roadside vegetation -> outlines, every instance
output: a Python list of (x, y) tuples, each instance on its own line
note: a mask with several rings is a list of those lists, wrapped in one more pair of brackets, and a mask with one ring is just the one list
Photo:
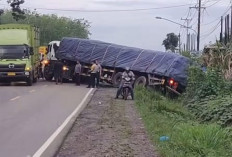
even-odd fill
[[(231, 61), (231, 52), (226, 47), (226, 51), (220, 48), (215, 50), (215, 52), (210, 53), (202, 57), (204, 62), (204, 57), (208, 57), (207, 71), (203, 72), (200, 66), (202, 64), (195, 64), (189, 68), (188, 86), (185, 93), (177, 99), (171, 99), (151, 89), (146, 89), (139, 86), (136, 90), (136, 100), (136, 104), (145, 124), (147, 130), (152, 140), (156, 146), (161, 156), (168, 157), (196, 157), (200, 156), (211, 157), (227, 157), (231, 156), (232, 152), (232, 84), (229, 78), (230, 74)], [(163, 136), (167, 136), (169, 139), (159, 139)], [(209, 57), (213, 58), (210, 61)]]
[(24, 17), (16, 21), (12, 15), (12, 11), (5, 10), (4, 14), (1, 15), (1, 24), (8, 24), (12, 23), (25, 24), (29, 24), (33, 26), (36, 26), (40, 28), (40, 44), (42, 45), (46, 45), (51, 41), (56, 40), (60, 40), (64, 37), (73, 37), (84, 38), (88, 38), (90, 34), (89, 30), (90, 26), (90, 24), (87, 20), (83, 19), (73, 19), (65, 17), (58, 17), (57, 15), (51, 14), (53, 15), (39, 14), (34, 11), (25, 10)]
[[(159, 152), (160, 156), (167, 157), (194, 157), (198, 156), (213, 157), (226, 157), (231, 155), (232, 151), (232, 136), (230, 128), (224, 128), (217, 124), (213, 123), (202, 123), (186, 108), (181, 104), (181, 100), (172, 100), (168, 98), (163, 96), (159, 93), (152, 90), (147, 89), (143, 88), (136, 88), (136, 95), (136, 103), (137, 107), (145, 124), (147, 131)], [(161, 141), (159, 137), (166, 136), (170, 138), (165, 141)]]

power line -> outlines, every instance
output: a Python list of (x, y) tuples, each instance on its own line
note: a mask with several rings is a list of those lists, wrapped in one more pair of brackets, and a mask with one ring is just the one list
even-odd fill
[(219, 21), (213, 28), (209, 33), (202, 36), (200, 37), (204, 39), (206, 38), (212, 34), (214, 32), (220, 27), (220, 22), (222, 21)]
[(223, 0), (219, 0), (214, 3), (206, 7), (209, 8), (215, 5), (221, 1)]
[(154, 10), (167, 9), (176, 8), (188, 6), (191, 4), (180, 4), (182, 5), (177, 5), (162, 7), (147, 8), (135, 9), (129, 9), (113, 10), (88, 10), (72, 9), (57, 9), (49, 8), (35, 7), (25, 6), (25, 8), (33, 9), (42, 10), (58, 11), (76, 12), (130, 12), (139, 11)]
[(221, 22), (220, 20), (217, 24), (212, 27), (213, 28), (208, 31), (206, 31), (210, 33), (206, 33), (200, 37), (204, 37), (207, 36), (211, 34), (215, 31), (215, 28), (218, 28), (220, 26), (220, 22)]
[(219, 17), (212, 21), (208, 23), (204, 24), (201, 25), (203, 26), (208, 25), (213, 23), (219, 20), (220, 19), (222, 18), (220, 17), (225, 15), (229, 12), (227, 11), (230, 11), (231, 7), (230, 5), (227, 10)]

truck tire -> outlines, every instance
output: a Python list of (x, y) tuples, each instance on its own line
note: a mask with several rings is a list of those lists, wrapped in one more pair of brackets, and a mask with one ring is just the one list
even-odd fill
[(33, 78), (32, 79), (30, 75), (30, 78), (27, 78), (26, 83), (27, 81), (27, 86), (32, 86)]
[(33, 71), (33, 83), (36, 83), (37, 82), (37, 78), (34, 73)]
[(119, 87), (121, 80), (122, 72), (118, 72), (113, 76), (112, 81), (114, 87)]
[(142, 76), (138, 77), (135, 81), (135, 86), (139, 86), (138, 85), (145, 87), (147, 83), (147, 80), (145, 76)]
[(51, 81), (53, 77), (53, 75), (51, 74), (49, 74), (49, 67), (47, 66), (45, 66), (44, 71), (44, 77), (47, 81)]

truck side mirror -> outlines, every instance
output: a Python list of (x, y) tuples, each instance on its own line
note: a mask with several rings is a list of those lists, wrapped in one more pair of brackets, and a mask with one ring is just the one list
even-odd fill
[(29, 51), (30, 50), (29, 54), (30, 52), (30, 55), (34, 55), (34, 52), (33, 47), (30, 47)]

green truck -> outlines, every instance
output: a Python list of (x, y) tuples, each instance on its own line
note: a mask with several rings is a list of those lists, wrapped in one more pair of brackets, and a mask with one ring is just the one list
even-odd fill
[(28, 86), (30, 86), (37, 81), (39, 68), (39, 54), (38, 49), (40, 44), (39, 41), (39, 28), (28, 25), (20, 24), (6, 24), (4, 25), (0, 25), (0, 82), (9, 82), (22, 81), (26, 82)]

